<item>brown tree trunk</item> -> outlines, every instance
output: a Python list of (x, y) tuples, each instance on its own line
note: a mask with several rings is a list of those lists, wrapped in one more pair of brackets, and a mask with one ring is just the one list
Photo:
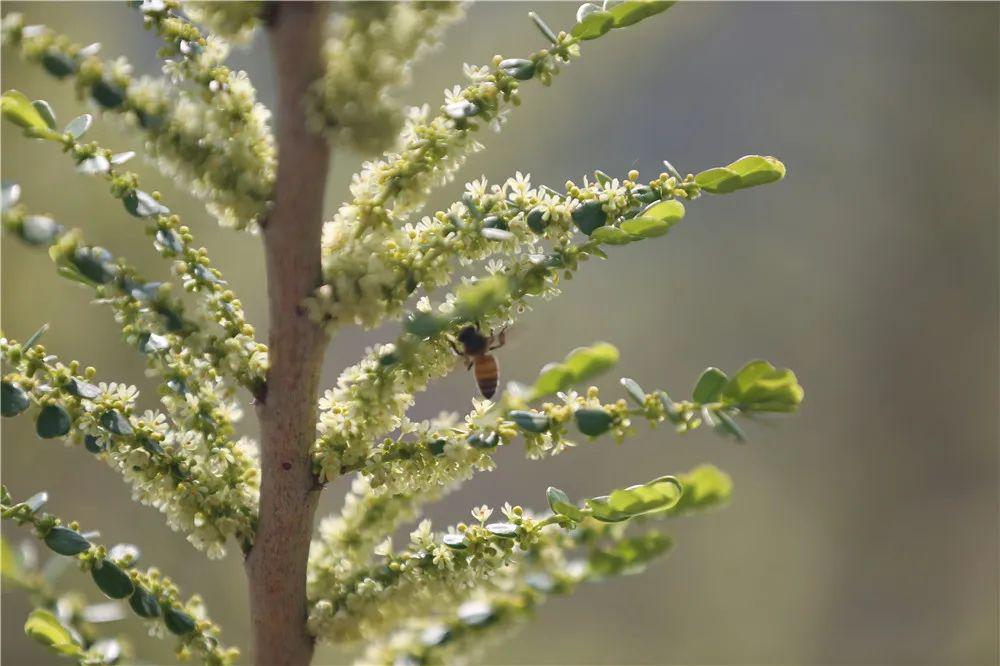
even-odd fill
[(246, 559), (253, 637), (254, 663), (260, 666), (303, 666), (311, 661), (314, 645), (306, 630), (306, 567), (313, 522), (319, 491), (311, 466), (310, 449), (316, 435), (318, 381), (327, 339), (322, 330), (310, 321), (300, 304), (318, 285), (321, 278), (320, 245), (323, 197), (330, 155), (326, 141), (306, 129), (304, 105), (307, 89), (321, 74), (320, 54), (327, 3), (275, 2), (269, 28), (276, 73), (278, 165), (274, 205), (263, 228), (269, 304), (269, 361), (266, 394), (258, 400), (257, 410), (261, 431), (261, 490), (258, 525), (254, 543)]

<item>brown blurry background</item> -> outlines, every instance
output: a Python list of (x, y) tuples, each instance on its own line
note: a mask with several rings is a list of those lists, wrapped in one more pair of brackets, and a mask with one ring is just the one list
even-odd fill
[[(456, 199), (464, 182), (482, 174), (497, 182), (519, 169), (557, 187), (595, 167), (619, 176), (633, 166), (650, 177), (667, 157), (683, 172), (696, 172), (752, 152), (777, 155), (789, 166), (782, 183), (694, 203), (669, 237), (611, 251), (611, 262), (590, 262), (559, 299), (526, 316), (500, 354), (505, 379), (532, 380), (539, 366), (580, 344), (609, 339), (624, 351), (619, 370), (602, 381), (609, 389), (622, 374), (682, 396), (707, 364), (730, 370), (757, 356), (796, 370), (808, 396), (801, 414), (766, 427), (748, 425), (752, 443), (741, 448), (704, 431), (681, 438), (662, 428), (616, 446), (604, 439), (544, 462), (529, 463), (515, 446), (499, 453), (499, 470), (480, 476), (429, 513), (438, 522), (463, 520), (472, 505), (513, 501), (542, 507), (547, 484), (581, 496), (712, 461), (735, 477), (735, 500), (726, 510), (670, 524), (676, 550), (643, 575), (580, 589), (572, 598), (553, 599), (515, 640), (488, 653), (491, 664), (996, 664), (998, 657), (998, 4), (684, 4), (638, 26), (584, 45), (584, 54), (547, 89), (530, 83), (503, 136), (483, 135), (487, 147), (432, 204)], [(47, 488), (52, 511), (102, 530), (105, 542), (132, 541), (188, 591), (202, 591), (228, 642), (247, 646), (244, 580), (239, 555), (209, 563), (151, 509), (131, 503), (126, 485), (91, 455), (35, 438), (30, 418), (3, 421), (3, 480), (18, 497)], [(45, 254), (3, 239), (3, 331), (22, 340), (43, 322), (53, 323), (45, 342), (52, 352), (96, 366), (102, 376), (137, 383), (150, 407), (156, 395), (139, 355), (123, 348), (108, 310), (88, 305), (88, 292), (57, 276)], [(77, 176), (57, 148), (28, 142), (4, 126), (2, 177), (20, 181), (28, 208), (85, 230), (89, 238), (165, 276), (146, 237), (97, 180)], [(461, 62), (484, 63), (495, 53), (519, 56), (544, 45), (522, 2), (473, 6), (465, 23), (447, 33), (447, 45), (418, 64), (406, 101), (440, 104), (442, 88), (460, 81)], [(136, 13), (119, 4), (3, 2), (3, 12), (23, 11), (30, 22), (46, 22), (83, 43), (100, 39), (105, 55), (127, 54), (139, 72), (156, 73), (158, 40), (141, 29)], [(262, 256), (257, 238), (219, 229), (198, 204), (137, 159), (137, 170), (191, 226), (234, 286), (262, 335), (266, 329)], [(3, 85), (50, 101), (63, 121), (84, 110), (70, 89), (4, 52)], [(2, 659), (6, 665), (56, 662), (21, 633), (27, 605), (19, 593), (4, 594)], [(467, 407), (475, 386), (466, 372), (457, 372), (421, 397), (413, 413), (420, 418)], [(327, 384), (369, 344), (394, 334), (344, 332), (333, 342), (325, 373)], [(250, 72), (268, 105), (274, 88), (264, 39), (233, 59)], [(122, 623), (146, 663), (170, 663), (172, 642), (149, 639), (132, 619)], [(109, 122), (97, 122), (91, 136), (116, 150), (140, 149), (140, 140)], [(338, 153), (327, 206), (333, 212), (359, 159)], [(553, 26), (569, 26), (577, 4), (534, 4)], [(325, 492), (320, 516), (337, 508), (345, 480)], [(341, 663), (347, 658), (324, 646), (316, 663)], [(73, 570), (63, 583), (93, 589)], [(5, 526), (6, 537), (19, 541), (27, 532)]]

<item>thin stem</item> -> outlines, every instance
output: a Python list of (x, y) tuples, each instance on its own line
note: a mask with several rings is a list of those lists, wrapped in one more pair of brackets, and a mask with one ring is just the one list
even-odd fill
[(330, 155), (327, 143), (307, 130), (304, 104), (309, 86), (321, 75), (321, 46), (327, 3), (273, 3), (274, 13), (269, 26), (278, 89), (277, 112), (278, 167), (273, 206), (263, 227), (269, 300), (269, 366), (266, 391), (256, 407), (261, 429), (261, 493), (258, 530), (246, 561), (254, 639), (254, 663), (263, 666), (304, 666), (312, 659), (314, 642), (306, 630), (306, 565), (319, 487), (312, 472), (310, 450), (316, 436), (318, 382), (327, 339), (321, 328), (312, 323), (300, 304), (321, 283), (320, 244), (323, 196)]

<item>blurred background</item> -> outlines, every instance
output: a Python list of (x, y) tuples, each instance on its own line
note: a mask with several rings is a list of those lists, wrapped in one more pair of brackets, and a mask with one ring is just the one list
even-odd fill
[[(482, 175), (499, 182), (519, 169), (556, 188), (596, 167), (618, 177), (633, 166), (652, 178), (666, 158), (687, 174), (752, 153), (773, 154), (786, 162), (789, 176), (780, 184), (697, 201), (667, 238), (610, 250), (611, 262), (590, 262), (558, 300), (526, 315), (499, 355), (505, 379), (532, 380), (540, 366), (580, 344), (608, 339), (624, 351), (618, 371), (600, 382), (610, 389), (619, 375), (684, 396), (707, 364), (732, 371), (756, 356), (795, 369), (807, 393), (801, 414), (766, 427), (748, 424), (751, 443), (743, 447), (701, 431), (680, 438), (664, 427), (617, 446), (602, 439), (545, 462), (528, 463), (516, 446), (499, 453), (499, 470), (479, 477), (429, 512), (439, 525), (466, 519), (472, 505), (510, 501), (541, 507), (550, 483), (580, 497), (712, 461), (735, 477), (734, 501), (725, 510), (669, 524), (676, 549), (644, 574), (590, 587), (546, 604), (516, 639), (487, 653), (490, 664), (995, 664), (998, 650), (998, 4), (691, 3), (594, 43), (546, 89), (531, 83), (502, 136), (482, 134), (486, 147), (431, 204), (437, 208), (458, 197), (464, 182)], [(209, 563), (149, 509), (130, 502), (128, 487), (89, 454), (35, 438), (30, 418), (4, 420), (2, 479), (19, 498), (47, 488), (51, 511), (100, 529), (106, 542), (133, 541), (188, 592), (200, 591), (229, 644), (248, 645), (245, 581), (239, 555)], [(96, 366), (103, 377), (136, 383), (149, 407), (156, 396), (139, 355), (124, 349), (108, 310), (88, 305), (88, 292), (57, 276), (45, 254), (5, 238), (2, 247), (3, 331), (23, 340), (43, 322), (52, 322), (45, 343), (55, 354)], [(159, 276), (167, 274), (143, 233), (98, 181), (78, 176), (54, 147), (29, 142), (4, 126), (2, 176), (22, 183), (22, 200)], [(414, 71), (414, 84), (400, 98), (437, 107), (443, 88), (461, 80), (461, 62), (486, 63), (495, 52), (518, 57), (544, 45), (523, 3), (480, 3)], [(85, 43), (101, 40), (105, 55), (124, 54), (141, 73), (157, 73), (157, 40), (122, 3), (4, 3), (3, 12), (20, 11)], [(187, 194), (137, 160), (135, 168), (192, 227), (233, 285), (263, 337), (266, 326), (261, 247), (256, 237), (220, 229)], [(67, 86), (4, 51), (2, 85), (50, 101), (63, 120), (85, 110)], [(2, 659), (12, 665), (56, 662), (22, 635), (26, 601), (13, 592), (3, 596)], [(417, 418), (467, 409), (475, 388), (464, 370), (434, 385), (413, 410)], [(345, 331), (333, 342), (324, 374), (327, 385), (370, 344), (395, 333)], [(264, 102), (272, 104), (274, 85), (265, 39), (232, 58), (251, 74)], [(146, 638), (137, 621), (123, 622), (146, 663), (171, 663), (172, 642)], [(360, 159), (337, 153), (327, 205), (334, 212)], [(97, 122), (92, 137), (115, 150), (141, 149), (141, 141), (109, 121)], [(576, 3), (536, 5), (552, 26), (571, 26)], [(325, 492), (319, 516), (337, 510), (346, 480)], [(340, 664), (349, 657), (323, 646), (316, 663)], [(62, 582), (93, 590), (75, 569)], [(5, 536), (17, 542), (28, 532), (4, 525)]]

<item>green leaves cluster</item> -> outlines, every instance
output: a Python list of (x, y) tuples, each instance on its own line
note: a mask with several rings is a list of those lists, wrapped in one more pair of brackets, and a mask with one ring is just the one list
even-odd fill
[(695, 181), (703, 190), (715, 194), (724, 194), (754, 186), (774, 182), (783, 178), (785, 174), (785, 165), (774, 157), (755, 155), (748, 155), (724, 167), (717, 167), (700, 172), (695, 177)]
[(579, 522), (587, 518), (609, 523), (622, 522), (638, 516), (665, 511), (675, 506), (682, 496), (683, 486), (675, 476), (663, 476), (646, 483), (612, 491), (609, 495), (586, 499), (582, 508), (570, 500), (566, 493), (556, 487), (550, 487), (547, 491), (547, 497), (550, 507), (554, 513), (572, 522)]
[(613, 29), (627, 27), (670, 8), (676, 2), (668, 0), (629, 0), (618, 2), (606, 0), (600, 5), (588, 3), (581, 5), (577, 13), (577, 22), (570, 32), (572, 36), (582, 40), (596, 39)]
[(699, 378), (692, 395), (695, 402), (706, 404), (718, 402), (748, 412), (793, 412), (804, 399), (804, 392), (793, 371), (785, 368), (779, 369), (765, 360), (755, 360), (746, 364), (731, 378), (717, 368), (707, 368)]
[[(196, 653), (208, 664), (219, 666), (233, 663), (239, 651), (222, 646), (218, 639), (219, 628), (209, 620), (198, 620), (180, 599), (176, 585), (153, 568), (144, 572), (134, 566), (139, 557), (139, 549), (129, 544), (120, 544), (110, 549), (93, 544), (87, 536), (80, 533), (75, 523), (65, 526), (54, 516), (40, 512), (40, 508), (47, 498), (47, 493), (40, 493), (25, 502), (15, 502), (4, 485), (0, 491), (0, 517), (21, 524), (30, 524), (46, 546), (57, 555), (76, 558), (85, 570), (89, 570), (95, 586), (109, 599), (128, 599), (128, 605), (136, 615), (144, 619), (161, 619), (167, 630), (180, 638), (185, 649)], [(88, 663), (106, 663), (102, 661), (89, 662), (91, 655), (78, 637), (47, 609), (36, 609), (29, 617), (25, 625), (25, 633), (60, 654), (84, 660)], [(9, 576), (12, 557), (5, 555), (4, 575)]]
[(538, 377), (531, 388), (531, 399), (539, 398), (567, 390), (575, 384), (588, 380), (611, 368), (618, 362), (620, 354), (615, 346), (603, 341), (587, 347), (582, 347), (572, 350), (562, 362), (548, 364), (542, 368)]

